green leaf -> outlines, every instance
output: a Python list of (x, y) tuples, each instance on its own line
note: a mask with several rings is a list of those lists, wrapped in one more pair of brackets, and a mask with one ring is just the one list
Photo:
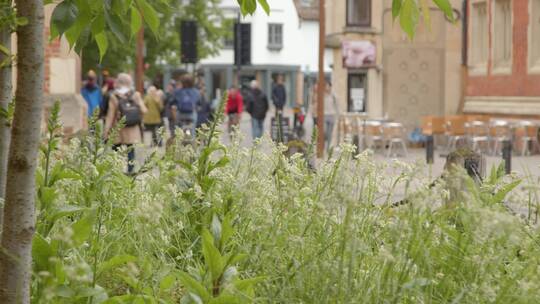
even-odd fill
[(506, 198), (507, 194), (517, 187), (521, 182), (521, 180), (517, 180), (504, 186), (498, 191), (494, 194), (493, 198), (493, 202), (497, 204), (503, 202), (504, 199)]
[(212, 276), (213, 281), (218, 279), (221, 275), (224, 267), (221, 254), (215, 246), (214, 244), (214, 240), (210, 232), (205, 228), (202, 233), (202, 248), (203, 254), (206, 264), (209, 268)]
[(142, 25), (142, 20), (141, 16), (139, 12), (136, 8), (131, 8), (131, 21), (130, 26), (131, 30), (131, 34), (134, 35), (139, 31)]
[(229, 215), (225, 216), (221, 225), (221, 243), (225, 246), (234, 233), (234, 229), (233, 229), (230, 217)]
[(411, 40), (415, 37), (414, 36), (417, 24), (418, 24), (419, 10), (415, 0), (404, 0), (401, 8), (400, 19), (400, 24), (402, 28), (408, 35)]
[(219, 244), (221, 238), (222, 230), (221, 223), (217, 215), (215, 213), (212, 218), (211, 226), (211, 230), (214, 241), (217, 244)]
[(81, 207), (69, 205), (64, 205), (51, 211), (47, 216), (47, 217), (49, 221), (54, 223), (55, 222), (61, 218), (72, 215), (89, 210), (88, 208)]
[(444, 13), (449, 20), (454, 21), (455, 21), (453, 9), (449, 1), (447, 0), (433, 0), (433, 1)]
[(157, 14), (153, 7), (145, 0), (136, 0), (136, 2), (142, 15), (145, 22), (149, 27), (153, 34), (157, 36), (158, 34), (159, 23), (159, 19)]
[(159, 288), (161, 292), (171, 289), (176, 281), (176, 277), (174, 274), (170, 274), (166, 276), (160, 281)]
[(138, 259), (134, 256), (130, 255), (119, 255), (113, 257), (105, 262), (101, 263), (97, 271), (98, 276), (104, 273), (105, 272), (124, 264), (131, 263), (129, 262), (134, 262)]
[(223, 294), (215, 298), (213, 298), (207, 303), (212, 304), (237, 304), (243, 303), (241, 298), (240, 298), (237, 296), (229, 294)]
[(66, 285), (58, 285), (54, 290), (54, 294), (62, 298), (73, 298), (75, 295), (75, 291), (68, 286)]
[(100, 61), (102, 60), (108, 48), (108, 40), (106, 34), (103, 32), (101, 32), (101, 33), (95, 36), (96, 43), (97, 43), (100, 55)]
[(94, 217), (92, 215), (88, 215), (88, 216), (82, 218), (78, 221), (73, 224), (72, 227), (73, 231), (73, 235), (72, 239), (76, 246), (78, 246), (88, 240), (92, 232), (93, 221)]
[(235, 288), (239, 290), (240, 291), (245, 291), (250, 288), (251, 288), (255, 285), (265, 280), (265, 277), (264, 277), (260, 276), (262, 277), (257, 277), (248, 279), (240, 280), (235, 281), (234, 284)]
[(429, 4), (426, 2), (429, 0), (420, 0), (421, 8), (422, 8), (423, 18), (424, 23), (428, 30), (431, 31), (431, 20)]
[(266, 13), (268, 16), (270, 13), (270, 7), (268, 3), (267, 4), (267, 0), (258, 0), (258, 2)]
[(188, 274), (184, 272), (179, 272), (178, 277), (183, 286), (187, 288), (190, 292), (194, 293), (201, 297), (204, 302), (207, 302), (210, 297), (210, 296), (209, 292), (205, 289), (203, 285), (197, 281)]
[(394, 21), (399, 15), (401, 10), (402, 2), (404, 0), (393, 0), (392, 5), (392, 14)]
[(51, 20), (51, 27), (55, 27), (57, 35), (62, 35), (66, 31), (76, 22), (79, 12), (78, 8), (74, 2), (69, 0), (67, 0), (58, 4), (55, 8), (52, 15)]
[(256, 0), (238, 0), (239, 6), (240, 4), (241, 11), (243, 15), (252, 14), (255, 12), (256, 8)]
[(106, 23), (105, 20), (105, 16), (103, 15), (97, 15), (92, 22), (91, 27), (91, 31), (94, 36), (104, 32)]
[(38, 233), (36, 233), (33, 238), (32, 245), (32, 258), (35, 265), (36, 271), (43, 271), (49, 269), (49, 259), (53, 256), (53, 252), (52, 248), (48, 242)]
[(106, 9), (104, 12), (106, 23), (109, 27), (111, 31), (121, 43), (125, 43), (127, 40), (124, 34), (122, 27), (122, 22), (120, 18), (117, 15), (108, 13)]

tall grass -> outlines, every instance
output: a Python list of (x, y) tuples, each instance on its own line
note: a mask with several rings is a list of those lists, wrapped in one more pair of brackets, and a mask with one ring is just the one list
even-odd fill
[[(123, 175), (123, 157), (90, 135), (75, 139), (66, 145), (45, 145), (43, 162), (38, 177), (39, 222), (34, 247), (33, 303), (395, 303), (540, 303), (540, 251), (537, 228), (530, 217), (512, 214), (495, 193), (513, 182), (514, 178), (495, 175), (483, 185), (466, 182), (459, 200), (448, 204), (449, 185), (443, 180), (430, 187), (431, 181), (416, 164), (376, 164), (368, 153), (354, 155), (352, 146), (342, 146), (338, 155), (312, 169), (299, 154), (286, 159), (283, 146), (272, 146), (267, 138), (250, 148), (241, 148), (237, 143), (226, 147), (211, 138), (220, 138), (215, 124), (192, 146), (184, 146), (181, 133), (166, 153), (154, 153), (147, 159), (145, 172), (133, 177)], [(523, 198), (525, 206), (537, 206), (536, 191), (530, 187), (510, 192), (509, 199)], [(229, 261), (216, 272), (216, 260), (208, 256), (210, 251)], [(393, 206), (394, 201), (407, 194), (407, 205)]]

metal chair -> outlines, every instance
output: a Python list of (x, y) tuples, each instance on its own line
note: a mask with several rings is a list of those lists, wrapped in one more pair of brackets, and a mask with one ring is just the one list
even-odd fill
[(466, 117), (459, 115), (457, 116), (449, 116), (445, 118), (445, 135), (447, 139), (447, 151), (451, 151), (455, 150), (457, 146), (460, 141), (467, 142), (466, 129), (465, 125), (466, 123)]
[(366, 144), (367, 148), (376, 150), (376, 149), (379, 143), (382, 148), (384, 148), (384, 139), (382, 127), (383, 126), (381, 122), (379, 121), (375, 121), (369, 120), (367, 121), (366, 121), (364, 126), (365, 130), (364, 129)]
[(399, 145), (402, 147), (405, 157), (409, 156), (408, 155), (405, 138), (406, 138), (406, 129), (402, 123), (394, 122), (390, 122), (383, 125), (383, 131), (386, 143), (388, 144), (387, 157), (391, 157), (393, 155), (398, 155), (396, 154), (392, 154), (395, 145)]
[(521, 144), (521, 156), (529, 155), (531, 152), (531, 146), (533, 149), (538, 146), (538, 139), (537, 137), (538, 125), (537, 125), (530, 121), (519, 121), (515, 126), (514, 135), (515, 141)]
[(504, 120), (492, 120), (489, 127), (490, 131), (490, 137), (493, 144), (493, 155), (500, 155), (502, 152), (503, 142), (507, 140), (511, 140), (512, 136), (511, 127), (509, 122)]
[(489, 154), (490, 144), (489, 129), (488, 124), (483, 121), (472, 121), (467, 124), (468, 141), (472, 144), (472, 150), (476, 152), (482, 152), (482, 144), (484, 144)]

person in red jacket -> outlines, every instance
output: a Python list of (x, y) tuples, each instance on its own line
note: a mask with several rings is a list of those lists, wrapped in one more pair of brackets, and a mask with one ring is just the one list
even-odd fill
[(242, 111), (243, 113), (243, 98), (240, 92), (237, 88), (233, 86), (233, 87), (229, 89), (228, 93), (228, 97), (226, 106), (225, 111), (228, 117), (228, 129), (230, 135), (234, 126), (238, 126), (240, 122)]

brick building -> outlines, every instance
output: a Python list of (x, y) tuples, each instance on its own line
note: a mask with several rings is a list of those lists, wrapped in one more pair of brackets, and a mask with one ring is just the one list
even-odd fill
[(464, 105), (463, 109), (465, 113), (475, 113), (520, 116), (540, 115), (540, 0), (467, 0), (467, 50), (466, 54), (467, 70), (465, 76)]

